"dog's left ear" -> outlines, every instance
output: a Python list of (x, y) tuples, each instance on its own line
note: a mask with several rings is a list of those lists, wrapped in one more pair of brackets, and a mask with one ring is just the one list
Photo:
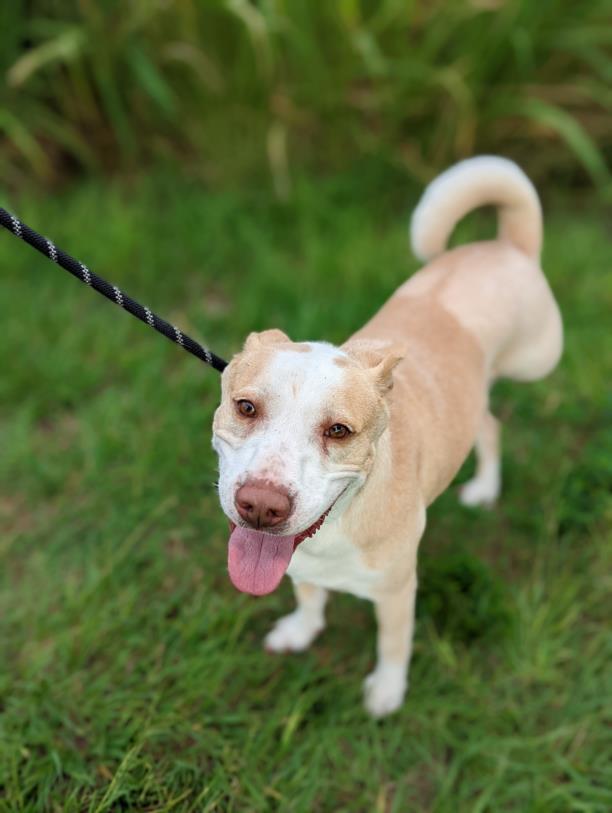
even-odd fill
[(342, 345), (342, 349), (352, 358), (365, 368), (372, 377), (379, 392), (383, 395), (393, 387), (393, 370), (405, 355), (405, 348), (400, 344), (392, 342), (374, 341), (362, 339), (353, 339)]
[(383, 395), (393, 388), (393, 371), (398, 364), (406, 356), (402, 348), (390, 349), (387, 355), (384, 356), (377, 366), (372, 369), (372, 374), (374, 375), (378, 389)]

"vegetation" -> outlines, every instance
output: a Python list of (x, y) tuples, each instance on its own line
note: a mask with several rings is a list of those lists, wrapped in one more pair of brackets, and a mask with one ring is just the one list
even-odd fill
[[(612, 808), (609, 597), (612, 454), (610, 407), (603, 393), (612, 376), (612, 359), (605, 352), (612, 298), (608, 224), (594, 210), (567, 214), (558, 206), (548, 219), (544, 265), (564, 311), (568, 345), (561, 366), (548, 380), (534, 385), (502, 384), (493, 403), (504, 424), (504, 496), (494, 512), (461, 509), (453, 487), (434, 507), (422, 549), (419, 617), (409, 699), (398, 715), (377, 724), (361, 710), (361, 681), (374, 661), (374, 624), (367, 603), (337, 595), (330, 604), (330, 627), (307, 654), (272, 658), (259, 645), (274, 619), (293, 605), (288, 584), (263, 601), (235, 593), (225, 573), (227, 526), (214, 494), (215, 464), (209, 441), (211, 416), (218, 399), (218, 376), (97, 297), (9, 235), (0, 235), (2, 344), (0, 392), (0, 812), (97, 813), (123, 811), (335, 811), (413, 813), (605, 813)], [(341, 179), (296, 182), (291, 202), (282, 206), (271, 194), (226, 191), (211, 197), (199, 185), (159, 176), (128, 185), (88, 183), (38, 202), (26, 188), (10, 207), (71, 252), (228, 357), (251, 329), (278, 326), (297, 338), (343, 340), (416, 267), (407, 252), (398, 180), (357, 171)], [(478, 221), (462, 235), (481, 233)]]
[(609, 0), (413, 0), (342, 0), (316, 3), (305, 0), (223, 0), (172, 2), (82, 2), (78, 0), (13, 0), (0, 5), (0, 177), (14, 186), (31, 176), (50, 183), (73, 172), (135, 171), (159, 161), (181, 166), (210, 184), (266, 178), (269, 168), (278, 195), (288, 198), (296, 168), (315, 170), (342, 169), (363, 156), (381, 156), (420, 182), (456, 159), (481, 152), (497, 152), (517, 158), (536, 180), (572, 184), (592, 180), (603, 194), (610, 189), (609, 161), (612, 150), (612, 7)]

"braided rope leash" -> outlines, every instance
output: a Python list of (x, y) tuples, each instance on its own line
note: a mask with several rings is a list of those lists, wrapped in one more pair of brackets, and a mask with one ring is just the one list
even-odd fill
[(138, 302), (88, 269), (83, 263), (79, 262), (4, 209), (0, 206), (0, 225), (17, 237), (23, 240), (53, 262), (60, 266), (78, 279), (170, 340), (221, 373), (227, 365), (225, 361)]

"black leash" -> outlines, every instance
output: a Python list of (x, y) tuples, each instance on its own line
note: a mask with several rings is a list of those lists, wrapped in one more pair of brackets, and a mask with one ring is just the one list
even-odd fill
[(27, 243), (49, 259), (63, 268), (81, 281), (161, 334), (221, 373), (227, 365), (225, 361), (182, 332), (177, 328), (159, 317), (148, 308), (143, 306), (121, 291), (117, 286), (113, 286), (90, 270), (86, 266), (55, 246), (51, 241), (45, 238), (4, 209), (0, 206), (0, 224), (14, 235)]

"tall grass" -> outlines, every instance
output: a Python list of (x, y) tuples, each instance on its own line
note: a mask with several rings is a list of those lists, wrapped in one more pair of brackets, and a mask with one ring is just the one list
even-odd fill
[(335, 169), (364, 156), (382, 156), (422, 181), (453, 160), (481, 151), (496, 151), (516, 157), (537, 180), (592, 181), (601, 189), (610, 185), (607, 161), (612, 153), (612, 6), (608, 0), (350, 0), (317, 3), (310, 0), (165, 0), (105, 0), (14, 0), (0, 5), (0, 173), (11, 184), (28, 175), (50, 182), (70, 171), (133, 171), (160, 159), (180, 162), (209, 181), (260, 177), (269, 170), (279, 195), (289, 194), (293, 168)]

